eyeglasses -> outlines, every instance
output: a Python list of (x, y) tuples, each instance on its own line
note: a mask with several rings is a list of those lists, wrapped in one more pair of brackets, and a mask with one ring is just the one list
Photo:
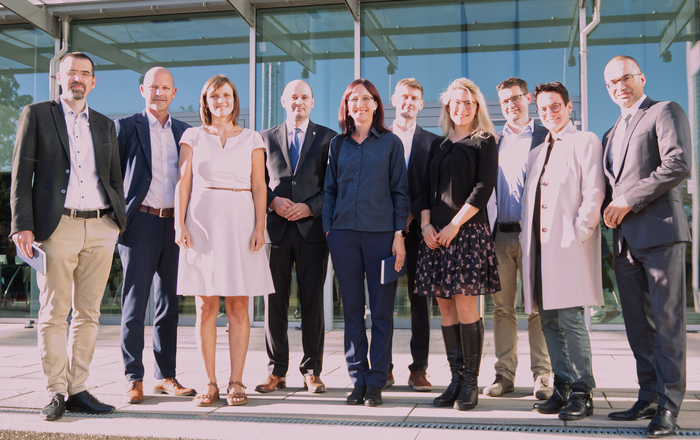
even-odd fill
[(348, 99), (348, 102), (357, 106), (358, 102), (362, 104), (362, 105), (366, 105), (368, 104), (376, 98), (369, 96), (365, 96), (361, 97), (355, 97)]
[(618, 83), (622, 83), (623, 87), (631, 84), (635, 76), (642, 75), (642, 73), (638, 73), (636, 74), (627, 74), (618, 79), (614, 79), (610, 81), (606, 82), (606, 87), (609, 89), (616, 87)]
[(79, 76), (82, 78), (89, 78), (93, 76), (92, 72), (86, 71), (82, 71), (70, 70), (66, 72), (69, 77), (72, 77)]
[(550, 113), (558, 113), (561, 109), (563, 105), (562, 103), (555, 103), (548, 106), (539, 107), (537, 111), (541, 114), (544, 114), (549, 110)]
[(470, 110), (476, 107), (478, 103), (474, 101), (469, 100), (465, 100), (451, 99), (450, 102), (456, 109), (460, 106), (464, 106), (465, 109)]
[(514, 104), (519, 104), (517, 103), (521, 102), (522, 98), (525, 94), (517, 94), (519, 95), (514, 95), (509, 98), (499, 102), (502, 106), (506, 106), (511, 102)]

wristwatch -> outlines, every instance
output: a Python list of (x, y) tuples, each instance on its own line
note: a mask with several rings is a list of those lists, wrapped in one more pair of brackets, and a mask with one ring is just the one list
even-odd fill
[(405, 230), (399, 230), (401, 231), (397, 231), (396, 230), (395, 235), (399, 235), (404, 238), (408, 235), (407, 234)]

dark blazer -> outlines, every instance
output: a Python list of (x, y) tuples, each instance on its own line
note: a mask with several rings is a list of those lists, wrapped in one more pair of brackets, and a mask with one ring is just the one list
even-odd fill
[[(465, 202), (481, 210), (479, 214), (475, 215), (469, 222), (488, 221), (486, 214), (487, 203), (492, 194), (497, 175), (498, 153), (495, 137), (489, 133), (486, 137), (470, 137), (462, 139), (455, 143), (444, 137), (437, 138), (432, 144), (421, 194), (421, 210), (429, 209), (440, 201), (445, 201), (453, 210), (455, 215)], [(441, 193), (438, 187), (439, 170), (440, 164), (449, 153), (450, 165), (449, 188), (445, 188), (445, 193)], [(452, 218), (435, 218), (434, 213), (430, 218), (434, 225), (441, 227), (448, 223)]]
[(672, 101), (658, 102), (647, 97), (630, 120), (623, 141), (623, 162), (617, 177), (609, 169), (608, 157), (613, 131), (621, 122), (622, 116), (617, 122), (603, 137), (605, 172), (608, 184), (603, 209), (615, 198), (623, 193), (632, 210), (624, 218), (619, 228), (614, 229), (615, 254), (619, 254), (623, 238), (634, 248), (641, 249), (670, 243), (691, 241), (690, 231), (683, 205), (680, 184), (690, 174), (691, 136), (688, 119), (681, 106)]
[[(260, 132), (268, 148), (266, 160), (266, 179), (268, 183), (268, 206), (276, 196), (286, 197), (296, 203), (304, 202), (312, 209), (313, 216), (294, 222), (305, 241), (313, 243), (325, 241), (322, 220), (322, 212), (324, 201), (324, 182), (330, 141), (337, 133), (329, 128), (315, 124), (310, 120), (295, 173), (292, 171), (285, 123)], [(282, 239), (289, 222), (272, 210), (267, 216), (267, 228), (271, 243), (277, 243)]]
[[(11, 229), (13, 233), (23, 230), (33, 230), (36, 241), (43, 241), (49, 238), (55, 230), (60, 220), (64, 208), (70, 170), (70, 149), (64, 114), (60, 102), (52, 101), (45, 101), (25, 106), (19, 120), (13, 157), (11, 195), (12, 222)], [(109, 203), (113, 209), (113, 218), (118, 227), (123, 230), (126, 222), (122, 178), (120, 167), (116, 133), (112, 120), (90, 108), (88, 116), (94, 148), (97, 172)]]
[(409, 185), (408, 194), (411, 200), (411, 205), (410, 210), (420, 223), (420, 194), (426, 169), (428, 164), (428, 158), (432, 142), (439, 137), (438, 135), (423, 129), (417, 125), (414, 133), (407, 171), (408, 181)]
[[(133, 115), (115, 120), (115, 125), (119, 147), (119, 156), (124, 184), (124, 189), (126, 200), (126, 214), (127, 220), (132, 217), (144, 200), (149, 190), (152, 177), (151, 150), (149, 121), (145, 110)], [(183, 133), (190, 125), (171, 117), (172, 129), (178, 153), (180, 149), (179, 142)]]

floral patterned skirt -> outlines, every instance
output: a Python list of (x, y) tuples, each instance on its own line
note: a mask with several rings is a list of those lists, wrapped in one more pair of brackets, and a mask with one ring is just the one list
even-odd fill
[[(435, 250), (429, 249), (423, 240), (420, 246), (417, 268), (415, 294), (428, 297), (451, 298), (456, 294), (462, 294), (467, 296), (492, 294), (501, 290), (500, 281), (497, 269), (497, 260), (493, 238), (487, 223), (472, 223), (463, 225), (448, 247), (441, 247)], [(437, 233), (441, 229), (436, 228)]]

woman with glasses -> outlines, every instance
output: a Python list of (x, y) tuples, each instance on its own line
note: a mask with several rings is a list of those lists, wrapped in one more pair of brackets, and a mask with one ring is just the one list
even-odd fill
[[(330, 142), (329, 160), (325, 180), (325, 201), (323, 209), (323, 224), (340, 289), (345, 325), (344, 342), (347, 367), (354, 389), (347, 399), (349, 405), (377, 406), (382, 404), (381, 391), (387, 381), (391, 359), (393, 316), (394, 283), (381, 284), (381, 265), (383, 260), (396, 255), (394, 269), (398, 271), (403, 267), (405, 257), (404, 236), (410, 202), (402, 141), (384, 126), (384, 113), (381, 99), (374, 85), (369, 80), (359, 79), (352, 82), (344, 92), (339, 111), (339, 122), (342, 133)], [(372, 334), (368, 361), (368, 344), (365, 327), (365, 276), (372, 324)]]
[(538, 85), (533, 92), (542, 124), (550, 131), (544, 143), (530, 151), (525, 186), (523, 191), (520, 240), (523, 253), (523, 280), (525, 312), (530, 313), (534, 304), (538, 304), (540, 319), (554, 374), (554, 391), (549, 400), (534, 404), (534, 410), (544, 414), (559, 414), (559, 418), (565, 420), (578, 420), (593, 414), (591, 391), (595, 386), (589, 337), (584, 320), (584, 305), (603, 305), (602, 283), (600, 214), (605, 191), (605, 183), (601, 143), (594, 133), (578, 131), (569, 119), (572, 108), (567, 89), (559, 82)]
[(472, 81), (461, 77), (453, 81), (441, 97), (442, 107), (440, 119), (445, 135), (435, 140), (432, 144), (421, 196), (421, 226), (424, 239), (420, 249), (416, 279), (416, 294), (437, 298), (442, 318), (442, 331), (452, 379), (446, 391), (434, 400), (434, 405), (439, 407), (452, 406), (459, 410), (471, 410), (477, 405), (479, 392), (477, 382), (482, 354), (484, 330), (478, 307), (479, 296), (494, 293), (500, 290), (495, 249), (487, 218), (486, 207), (497, 177), (498, 154), (494, 131), (483, 95)]
[(180, 177), (176, 187), (175, 220), (175, 236), (180, 249), (177, 289), (179, 295), (194, 295), (196, 308), (196, 338), (203, 360), (208, 382), (202, 391), (193, 398), (197, 406), (209, 406), (219, 399), (215, 361), (217, 332), (216, 321), (220, 307), (220, 297), (224, 297), (225, 308), (229, 326), (228, 339), (230, 362), (230, 373), (227, 391), (227, 404), (242, 405), (248, 401), (242, 379), (250, 333), (248, 306), (250, 296), (272, 294), (274, 290), (266, 252), (259, 252), (265, 242), (265, 216), (267, 205), (267, 186), (265, 182), (265, 145), (259, 133), (237, 125), (240, 103), (236, 89), (231, 81), (223, 75), (216, 75), (206, 82), (200, 96), (200, 116), (203, 126), (187, 129), (180, 140)]

